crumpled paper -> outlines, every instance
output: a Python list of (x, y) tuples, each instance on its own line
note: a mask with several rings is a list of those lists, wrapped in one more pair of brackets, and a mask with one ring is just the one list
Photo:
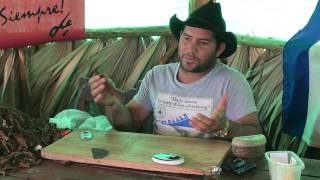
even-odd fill
[(50, 118), (48, 122), (56, 124), (57, 128), (66, 129), (64, 128), (71, 129), (81, 129), (92, 130), (107, 131), (113, 128), (110, 122), (107, 118), (106, 116), (100, 116), (92, 117), (89, 113), (75, 109), (67, 109), (57, 114), (54, 118)]

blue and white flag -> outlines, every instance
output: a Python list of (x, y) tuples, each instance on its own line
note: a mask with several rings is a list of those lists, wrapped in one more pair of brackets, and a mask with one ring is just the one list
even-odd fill
[(316, 8), (307, 25), (293, 36), (286, 44), (284, 48), (284, 57), (283, 71), (284, 75), (283, 84), (283, 128), (284, 132), (297, 137), (303, 137), (303, 140), (307, 142), (308, 145), (320, 147), (320, 1), (318, 1)]

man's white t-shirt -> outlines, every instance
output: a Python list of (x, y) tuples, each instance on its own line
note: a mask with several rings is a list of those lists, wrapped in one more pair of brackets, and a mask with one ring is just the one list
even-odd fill
[(221, 63), (217, 63), (215, 67), (206, 75), (197, 81), (190, 83), (182, 83), (177, 80), (177, 75), (180, 65), (179, 63), (174, 63), (156, 66), (148, 72), (143, 80), (138, 92), (133, 99), (149, 111), (153, 112), (154, 120), (153, 125), (155, 134), (195, 137), (210, 137), (209, 133), (202, 133), (191, 127), (189, 122), (192, 117), (198, 113), (201, 113), (209, 117), (218, 103), (221, 97), (226, 94), (228, 98), (227, 99), (226, 115), (228, 119), (235, 121), (244, 116), (253, 112), (257, 111), (254, 100), (251, 88), (245, 78), (240, 72), (229, 67)]

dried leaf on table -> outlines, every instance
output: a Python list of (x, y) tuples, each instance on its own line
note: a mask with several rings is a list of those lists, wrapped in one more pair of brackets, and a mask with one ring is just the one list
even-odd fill
[(29, 167), (35, 165), (39, 163), (40, 157), (40, 151), (36, 151), (35, 147), (38, 145), (46, 146), (50, 144), (56, 140), (57, 135), (58, 131), (55, 126), (49, 124), (49, 119), (44, 119), (34, 118), (16, 109), (4, 106), (0, 106), (0, 150), (1, 154), (0, 159), (0, 170), (4, 172), (11, 170), (15, 170), (20, 167)]

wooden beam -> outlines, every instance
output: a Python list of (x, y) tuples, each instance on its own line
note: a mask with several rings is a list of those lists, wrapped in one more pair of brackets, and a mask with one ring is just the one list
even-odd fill
[(86, 38), (91, 39), (100, 39), (118, 37), (126, 37), (145, 36), (155, 36), (170, 35), (170, 31), (168, 26), (156, 26), (152, 27), (137, 27), (123, 28), (119, 28), (99, 29), (86, 29)]
[(272, 49), (276, 49), (283, 48), (284, 44), (285, 46), (286, 41), (272, 38), (257, 37), (253, 37), (248, 35), (242, 35), (236, 34), (236, 35), (238, 42), (238, 43), (254, 47), (263, 48)]
[[(171, 33), (168, 26), (158, 26), (154, 27), (145, 27), (127, 28), (123, 28), (101, 29), (96, 29), (98, 30), (91, 29), (87, 29), (86, 32), (86, 38), (89, 39), (104, 39), (118, 37), (126, 37), (147, 36), (160, 36), (167, 35), (167, 36), (171, 35)], [(250, 46), (264, 48), (272, 49), (277, 48), (282, 48), (286, 42), (281, 40), (270, 38), (257, 37), (253, 37), (248, 35), (242, 35), (236, 34), (237, 39), (239, 43), (244, 44)]]

